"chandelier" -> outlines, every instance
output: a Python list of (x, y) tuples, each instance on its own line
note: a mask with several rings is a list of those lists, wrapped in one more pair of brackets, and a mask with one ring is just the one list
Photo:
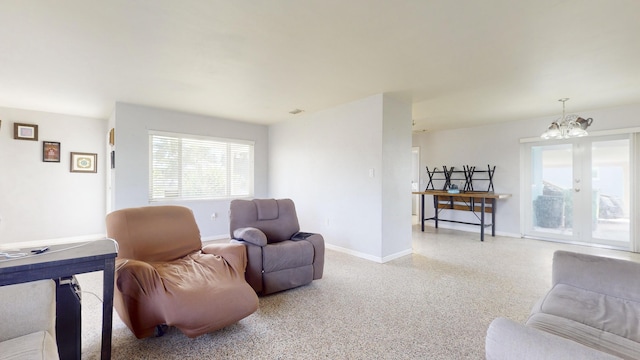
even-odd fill
[(589, 135), (586, 130), (592, 123), (593, 119), (591, 118), (585, 119), (576, 115), (565, 115), (565, 102), (569, 100), (569, 98), (563, 98), (558, 100), (563, 103), (563, 108), (562, 117), (552, 122), (547, 129), (541, 136), (542, 139), (564, 139), (574, 137), (581, 137)]

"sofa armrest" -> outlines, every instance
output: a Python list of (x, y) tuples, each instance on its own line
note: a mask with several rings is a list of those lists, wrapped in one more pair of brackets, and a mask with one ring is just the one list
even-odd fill
[(552, 277), (552, 285), (565, 284), (599, 293), (636, 301), (640, 301), (640, 282), (636, 279), (640, 279), (640, 263), (624, 260), (565, 251), (556, 251), (553, 258)]
[(10, 339), (41, 331), (47, 331), (55, 340), (56, 298), (56, 289), (54, 280), (42, 280), (32, 282), (10, 285), (0, 286), (0, 317), (1, 321), (0, 332), (0, 342)]
[(588, 347), (573, 341), (520, 324), (505, 318), (496, 318), (490, 325), (487, 332), (485, 347), (487, 360), (509, 360), (514, 359), (527, 360), (550, 359), (585, 359), (604, 360), (621, 359), (614, 356)]
[(245, 241), (254, 245), (263, 246), (267, 245), (267, 238), (265, 233), (259, 229), (252, 227), (246, 227), (242, 228), (239, 228), (233, 231), (233, 238), (231, 239)]

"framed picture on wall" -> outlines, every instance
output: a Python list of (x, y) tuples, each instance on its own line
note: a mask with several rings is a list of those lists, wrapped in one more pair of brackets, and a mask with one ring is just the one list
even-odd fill
[(30, 124), (14, 123), (14, 139), (25, 140), (29, 140), (38, 141), (38, 125)]
[(43, 162), (60, 162), (60, 142), (43, 141)]
[(97, 173), (97, 154), (93, 153), (89, 153), (71, 152), (70, 155), (70, 172), (93, 173)]

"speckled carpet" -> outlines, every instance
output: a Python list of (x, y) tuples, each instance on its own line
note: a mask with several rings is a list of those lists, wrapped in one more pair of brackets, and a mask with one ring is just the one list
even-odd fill
[[(413, 234), (413, 254), (384, 264), (380, 264), (331, 250), (326, 251), (324, 277), (306, 286), (261, 298), (258, 311), (230, 327), (190, 340), (174, 327), (159, 338), (136, 339), (114, 312), (112, 351), (112, 359), (484, 359), (484, 342), (487, 327), (495, 317), (504, 316), (519, 322), (525, 321), (533, 305), (550, 286), (552, 252), (559, 249), (639, 260), (639, 254), (524, 239), (486, 236), (485, 242), (479, 242), (479, 234), (429, 228), (423, 234), (416, 225)], [(82, 296), (82, 359), (100, 359), (101, 302), (95, 297), (85, 292)], [(77, 276), (82, 290), (102, 294), (102, 273), (91, 273)]]

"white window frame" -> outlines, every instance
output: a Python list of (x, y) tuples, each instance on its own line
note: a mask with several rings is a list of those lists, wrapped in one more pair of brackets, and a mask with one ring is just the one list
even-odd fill
[[(254, 161), (255, 141), (214, 137), (180, 133), (148, 130), (149, 148), (149, 178), (148, 182), (149, 186), (149, 202), (183, 201), (204, 200), (218, 200), (253, 197), (254, 195), (254, 169), (255, 165)], [(226, 150), (228, 154), (232, 146), (248, 146), (249, 154), (247, 174), (246, 173), (247, 188), (247, 192), (233, 192), (232, 180), (233, 170), (233, 160), (231, 156), (226, 156), (226, 180), (224, 193), (213, 193), (199, 192), (195, 195), (185, 195), (186, 190), (183, 186), (183, 160), (182, 151), (184, 151), (183, 140), (205, 144), (209, 142), (213, 145), (219, 146), (222, 144), (226, 145)], [(163, 192), (165, 196), (158, 196), (159, 191), (154, 186), (154, 155), (153, 151), (154, 141), (154, 137), (165, 137), (175, 139), (179, 142), (178, 168), (175, 180), (177, 191), (174, 195), (167, 196), (168, 188)]]

